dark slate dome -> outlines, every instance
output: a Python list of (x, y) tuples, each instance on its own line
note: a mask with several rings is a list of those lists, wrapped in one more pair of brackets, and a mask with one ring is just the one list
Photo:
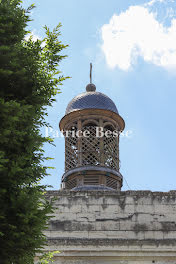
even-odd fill
[(66, 109), (66, 113), (64, 114), (69, 114), (69, 113), (77, 110), (90, 109), (100, 109), (109, 110), (118, 114), (118, 111), (115, 104), (114, 103), (109, 97), (102, 93), (98, 92), (95, 91), (96, 88), (95, 87), (93, 84), (89, 84), (86, 88), (87, 92), (82, 93), (73, 98), (68, 105)]

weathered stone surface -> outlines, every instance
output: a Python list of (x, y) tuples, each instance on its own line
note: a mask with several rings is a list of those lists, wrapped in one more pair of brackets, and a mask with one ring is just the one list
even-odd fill
[(49, 224), (49, 228), (45, 233), (48, 238), (48, 246), (45, 250), (58, 250), (62, 251), (56, 258), (56, 263), (109, 263), (140, 263), (144, 264), (153, 263), (176, 263), (176, 191), (172, 191), (165, 193), (161, 192), (141, 191), (112, 192), (104, 191), (91, 191), (77, 192), (64, 190), (62, 191), (48, 191), (46, 195), (48, 199), (55, 197), (55, 212)]

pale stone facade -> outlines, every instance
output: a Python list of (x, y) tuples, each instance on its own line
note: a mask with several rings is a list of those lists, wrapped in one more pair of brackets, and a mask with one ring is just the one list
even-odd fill
[(61, 264), (65, 263), (72, 264), (85, 264), (110, 263), (130, 264), (141, 263), (143, 264), (156, 263), (164, 264), (169, 263), (176, 263), (176, 191), (171, 191), (166, 193), (146, 191), (85, 191), (78, 192), (66, 190), (60, 191), (48, 191), (47, 198), (56, 197), (54, 215), (49, 224), (48, 230), (46, 234), (48, 238), (48, 245), (45, 249), (51, 251), (59, 250), (60, 252), (55, 258), (55, 264)]

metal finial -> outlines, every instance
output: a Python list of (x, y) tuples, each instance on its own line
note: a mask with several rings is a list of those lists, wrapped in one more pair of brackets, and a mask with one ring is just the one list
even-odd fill
[(92, 83), (92, 63), (90, 63), (90, 83)]
[(90, 63), (90, 82), (86, 87), (86, 91), (89, 92), (95, 92), (96, 91), (96, 87), (92, 82), (92, 63)]

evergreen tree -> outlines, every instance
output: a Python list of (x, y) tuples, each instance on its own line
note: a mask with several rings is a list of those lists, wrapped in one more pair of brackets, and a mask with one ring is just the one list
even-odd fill
[(45, 27), (46, 33), (46, 37), (42, 40), (33, 41), (30, 37), (27, 41), (27, 26), (30, 19), (30, 12), (33, 6), (29, 7), (26, 11), (22, 6), (20, 0), (0, 0), (0, 118), (1, 122), (0, 129), (0, 263), (7, 264), (24, 264), (33, 263), (33, 259), (36, 252), (40, 250), (45, 243), (45, 237), (42, 232), (46, 227), (48, 215), (52, 211), (50, 204), (44, 199), (44, 193), (46, 186), (39, 185), (40, 180), (47, 175), (47, 167), (41, 165), (45, 159), (42, 147), (45, 142), (51, 142), (50, 138), (43, 137), (40, 132), (41, 126), (50, 126), (45, 122), (46, 110), (46, 106), (51, 106), (55, 96), (59, 92), (58, 85), (62, 85), (62, 81), (66, 79), (57, 69), (60, 62), (65, 56), (61, 55), (62, 50), (66, 48), (58, 39), (60, 32), (60, 24), (52, 31)]

